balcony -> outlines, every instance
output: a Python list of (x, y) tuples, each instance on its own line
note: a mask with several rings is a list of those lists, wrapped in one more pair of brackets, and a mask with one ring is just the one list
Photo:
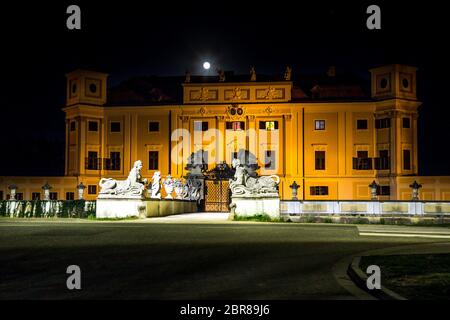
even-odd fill
[(388, 157), (380, 157), (378, 158), (374, 158), (375, 162), (375, 169), (378, 170), (389, 170), (390, 168), (390, 158)]
[(373, 164), (372, 158), (353, 158), (353, 169), (356, 170), (372, 170), (373, 167), (372, 162)]
[(121, 169), (121, 159), (119, 158), (104, 158), (103, 161), (103, 167), (105, 170), (120, 171)]
[(102, 160), (101, 158), (95, 158), (91, 157), (89, 158), (85, 158), (85, 169), (88, 170), (101, 170)]

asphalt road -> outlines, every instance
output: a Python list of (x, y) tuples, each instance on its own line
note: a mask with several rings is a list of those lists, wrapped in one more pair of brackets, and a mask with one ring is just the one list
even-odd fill
[[(449, 240), (432, 239), (359, 236), (357, 227), (351, 226), (282, 223), (276, 224), (252, 223), (206, 223), (192, 224), (172, 223), (100, 222), (96, 221), (68, 222), (23, 221), (0, 219), (0, 299), (64, 299), (68, 298), (95, 299), (350, 299), (352, 295), (338, 283), (332, 271), (334, 265), (342, 259), (364, 251), (418, 243), (440, 242)], [(82, 290), (69, 291), (66, 286), (66, 268), (70, 265), (77, 265), (81, 267)]]

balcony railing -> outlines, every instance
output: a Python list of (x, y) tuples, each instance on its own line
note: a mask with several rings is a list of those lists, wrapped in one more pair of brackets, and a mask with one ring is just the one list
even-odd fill
[(373, 164), (372, 158), (353, 158), (353, 169), (356, 170), (372, 170), (373, 167), (372, 162)]
[(374, 158), (375, 165), (375, 169), (378, 170), (389, 170), (390, 168), (390, 158), (388, 157), (377, 157), (379, 158)]
[(100, 158), (85, 158), (85, 169), (90, 170), (101, 170), (102, 163), (102, 159)]
[(104, 158), (103, 164), (103, 168), (106, 170), (113, 170), (117, 171), (121, 170), (121, 159), (119, 158)]

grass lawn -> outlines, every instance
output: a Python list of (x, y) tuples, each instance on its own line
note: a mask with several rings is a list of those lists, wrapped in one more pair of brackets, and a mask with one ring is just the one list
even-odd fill
[(364, 272), (369, 265), (378, 265), (381, 270), (381, 285), (392, 290), (408, 299), (424, 300), (433, 299), (450, 299), (450, 254), (415, 254), (411, 255), (372, 256), (362, 257), (360, 267)]

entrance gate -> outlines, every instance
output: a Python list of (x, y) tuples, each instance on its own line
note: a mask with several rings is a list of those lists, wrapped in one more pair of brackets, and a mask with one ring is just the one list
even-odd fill
[(205, 173), (205, 188), (204, 192), (205, 200), (205, 211), (210, 212), (229, 212), (230, 196), (229, 183), (229, 179), (234, 176), (234, 171), (224, 162), (218, 164), (215, 168)]

